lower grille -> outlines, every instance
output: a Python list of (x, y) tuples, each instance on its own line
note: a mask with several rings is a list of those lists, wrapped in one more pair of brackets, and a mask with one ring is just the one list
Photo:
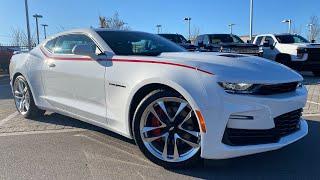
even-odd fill
[(281, 137), (283, 137), (293, 133), (300, 129), (300, 119), (302, 115), (302, 109), (298, 109), (298, 110), (293, 111), (279, 116), (275, 118), (274, 117), (275, 128), (264, 130), (254, 130), (238, 129), (226, 128), (222, 142), (225, 144), (233, 146), (264, 144), (270, 143), (274, 143), (279, 141)]

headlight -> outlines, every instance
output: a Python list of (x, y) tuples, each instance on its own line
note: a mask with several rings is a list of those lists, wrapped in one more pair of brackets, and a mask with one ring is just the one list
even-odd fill
[(298, 82), (297, 87), (298, 88), (304, 87), (303, 86), (303, 82)]
[(298, 49), (297, 50), (297, 58), (301, 59), (302, 57), (303, 59), (303, 56), (306, 52), (307, 54), (307, 49), (305, 48), (300, 48)]
[(240, 94), (248, 94), (253, 93), (251, 92), (255, 89), (255, 85), (254, 84), (242, 83), (232, 83), (220, 82), (219, 85), (223, 88), (224, 88), (225, 91), (229, 93)]

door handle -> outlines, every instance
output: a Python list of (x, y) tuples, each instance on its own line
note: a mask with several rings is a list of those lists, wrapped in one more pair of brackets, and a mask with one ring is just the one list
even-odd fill
[(47, 65), (51, 68), (52, 68), (57, 66), (53, 63), (49, 63), (51, 64)]

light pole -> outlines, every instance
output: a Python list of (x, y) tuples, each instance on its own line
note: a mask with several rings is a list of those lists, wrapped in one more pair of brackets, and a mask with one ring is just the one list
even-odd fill
[(185, 17), (184, 20), (187, 21), (188, 21), (188, 30), (189, 36), (189, 40), (191, 40), (191, 17)]
[(39, 33), (38, 22), (38, 18), (42, 18), (43, 16), (39, 14), (36, 14), (32, 16), (36, 19), (36, 25), (37, 39), (37, 40), (38, 45), (40, 41), (39, 40)]
[(228, 25), (230, 29), (230, 34), (233, 34), (233, 26), (237, 24), (235, 24), (232, 23)]
[(157, 34), (161, 33), (160, 32), (160, 28), (163, 26), (159, 24), (157, 26), (156, 24), (157, 30)]
[(30, 30), (29, 19), (28, 6), (28, 2), (29, 1), (25, 0), (25, 7), (26, 19), (27, 29), (28, 43), (28, 50), (31, 51), (31, 39)]
[(309, 29), (308, 28), (309, 32), (309, 40), (311, 43), (313, 39), (312, 38), (312, 33), (314, 24), (309, 23), (311, 24), (307, 24), (307, 26)]
[(249, 32), (250, 36), (249, 34), (250, 38), (250, 42), (252, 42), (253, 32), (253, 0), (250, 0), (250, 34)]
[(46, 31), (46, 27), (48, 27), (48, 25), (46, 24), (41, 24), (42, 27), (43, 25), (44, 35), (45, 40), (47, 37)]
[(292, 20), (290, 19), (286, 19), (281, 22), (283, 23), (288, 23), (288, 33), (291, 34), (291, 28)]

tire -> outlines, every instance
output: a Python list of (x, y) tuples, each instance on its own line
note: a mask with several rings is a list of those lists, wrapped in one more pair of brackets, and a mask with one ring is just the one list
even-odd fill
[(32, 118), (42, 116), (44, 115), (45, 111), (38, 108), (35, 104), (32, 93), (28, 84), (26, 80), (23, 76), (20, 75), (14, 79), (13, 88), (13, 94), (16, 108), (18, 112), (26, 118)]
[(320, 77), (320, 71), (313, 71), (314, 76)]
[[(186, 100), (178, 93), (167, 90), (155, 90), (146, 96), (140, 103), (134, 115), (133, 128), (133, 134), (136, 142), (143, 154), (151, 161), (156, 164), (170, 169), (175, 168), (181, 168), (193, 166), (201, 161), (200, 154), (200, 128), (196, 117), (194, 111)], [(187, 129), (190, 133), (190, 134), (183, 130), (181, 129)], [(181, 106), (183, 107), (179, 113), (177, 113)], [(165, 111), (160, 107), (165, 107)], [(171, 120), (165, 118), (169, 116)]]

